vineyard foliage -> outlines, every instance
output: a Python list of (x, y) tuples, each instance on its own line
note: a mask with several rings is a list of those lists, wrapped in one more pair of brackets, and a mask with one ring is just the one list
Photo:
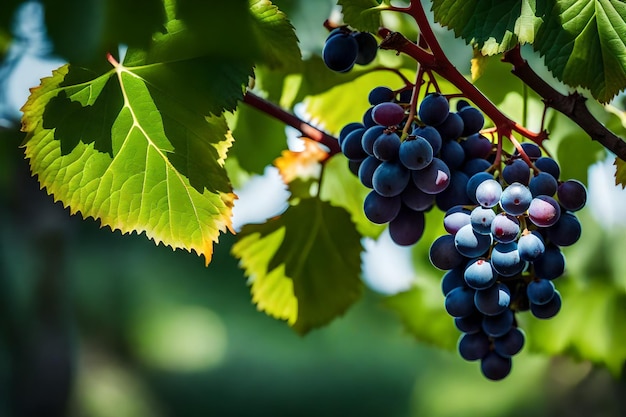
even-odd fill
[[(334, 137), (346, 123), (360, 120), (368, 106), (367, 93), (380, 84), (397, 90), (414, 78), (417, 64), (410, 56), (380, 49), (374, 62), (342, 74), (327, 70), (319, 54), (328, 31), (322, 24), (331, 15), (354, 29), (377, 34), (381, 25), (415, 40), (417, 28), (413, 19), (389, 8), (400, 6), (374, 0), (338, 0), (340, 9), (331, 2), (248, 0), (205, 2), (185, 0), (106, 1), (104, 13), (95, 13), (80, 0), (67, 1), (64, 6), (45, 0), (47, 28), (57, 54), (68, 61), (35, 87), (22, 109), (23, 148), (31, 168), (45, 190), (74, 212), (123, 233), (143, 233), (155, 242), (201, 254), (208, 265), (221, 233), (234, 233), (231, 217), (236, 198), (233, 185), (276, 162), (292, 195), (285, 213), (262, 224), (244, 225), (232, 250), (249, 278), (252, 300), (261, 311), (286, 322), (301, 334), (324, 325), (344, 313), (363, 293), (361, 274), (362, 238), (378, 238), (385, 227), (371, 224), (362, 213), (363, 198), (369, 193), (349, 171), (343, 154), (329, 155), (310, 140), (301, 152), (288, 151), (285, 126), (266, 111), (245, 102), (247, 91), (300, 116)], [(535, 132), (545, 126), (551, 138), (544, 145), (561, 164), (563, 177), (587, 182), (587, 168), (607, 156), (607, 151), (564, 115), (550, 109), (544, 114), (543, 98), (510, 73), (511, 64), (500, 62), (501, 53), (519, 44), (534, 69), (561, 93), (584, 93), (591, 113), (618, 136), (626, 137), (626, 115), (614, 100), (626, 87), (626, 3), (606, 0), (492, 1), (423, 1), (448, 57), (504, 114)], [(566, 354), (600, 363), (619, 374), (626, 359), (626, 265), (619, 251), (619, 232), (605, 232), (586, 209), (579, 215), (584, 223), (583, 244), (567, 249), (567, 274), (560, 290), (565, 302), (561, 314), (552, 320), (523, 322), (530, 350), (551, 354)], [(446, 348), (454, 348), (458, 334), (443, 307), (439, 272), (428, 264), (428, 246), (441, 232), (441, 213), (432, 211), (422, 240), (411, 249), (417, 275), (412, 290), (384, 298), (383, 305), (394, 311), (418, 339)], [(20, 1), (3, 2), (0, 25), (0, 39), (9, 39), (9, 17)], [(441, 92), (454, 95), (459, 91), (448, 79), (436, 79)], [(624, 162), (618, 158), (615, 182), (626, 185)]]

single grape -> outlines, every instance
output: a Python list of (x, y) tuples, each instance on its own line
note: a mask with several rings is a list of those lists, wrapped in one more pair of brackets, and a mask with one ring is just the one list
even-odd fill
[(463, 99), (459, 99), (456, 104), (456, 110), (457, 112), (466, 107), (470, 106), (469, 102)]
[(386, 128), (382, 126), (377, 125), (368, 128), (363, 134), (361, 141), (361, 145), (364, 151), (370, 156), (374, 156), (374, 151), (373, 149), (375, 140), (383, 134)]
[(548, 244), (545, 249), (544, 254), (533, 262), (534, 271), (537, 278), (543, 278), (549, 280), (555, 279), (563, 274), (565, 269), (565, 259), (559, 247), (552, 244)]
[(374, 141), (373, 146), (373, 150), (374, 156), (378, 159), (382, 161), (393, 161), (397, 159), (399, 151), (401, 144), (400, 138), (397, 133), (385, 131)]
[(475, 305), (478, 311), (486, 315), (491, 316), (496, 315), (501, 313), (509, 307), (511, 299), (510, 291), (507, 286), (499, 283), (497, 283), (488, 288), (476, 291), (474, 298)]
[(557, 196), (561, 205), (566, 209), (570, 211), (575, 211), (579, 210), (585, 206), (587, 198), (587, 192), (585, 186), (580, 181), (574, 180), (567, 180), (560, 184), (557, 190)]
[(489, 161), (482, 158), (473, 158), (466, 161), (462, 167), (462, 171), (466, 173), (470, 177), (480, 172), (486, 171), (491, 167), (491, 163)]
[(348, 159), (355, 160), (361, 160), (365, 159), (369, 155), (363, 150), (362, 143), (362, 137), (365, 131), (365, 128), (358, 128), (349, 133), (343, 141), (341, 145), (342, 152)]
[(385, 102), (389, 102), (393, 100), (394, 96), (394, 91), (389, 88), (385, 86), (379, 86), (372, 89), (369, 93), (368, 98), (368, 102), (373, 106)]
[(485, 235), (476, 233), (473, 229), (471, 223), (462, 227), (454, 236), (455, 244), (458, 251), (463, 255), (470, 258), (474, 258), (483, 255), (489, 248), (492, 242), (492, 238), (491, 235)]
[(422, 137), (428, 141), (433, 149), (433, 155), (437, 155), (440, 151), (442, 146), (443, 141), (440, 134), (434, 127), (430, 126), (425, 126), (423, 127), (419, 127), (413, 130), (412, 133), (413, 136), (418, 136)]
[(453, 112), (449, 112), (449, 113), (445, 120), (441, 123), (436, 126), (436, 127), (445, 143), (446, 140), (455, 140), (459, 138), (464, 129), (463, 120), (457, 113)]
[(496, 381), (504, 379), (510, 372), (512, 368), (512, 361), (510, 357), (504, 357), (493, 351), (492, 351), (483, 358), (481, 362), (481, 371), (485, 377), (491, 380)]
[(554, 225), (559, 220), (561, 212), (558, 202), (553, 197), (542, 195), (540, 195), (532, 199), (530, 206), (528, 208), (528, 215), (531, 222), (540, 227), (548, 227)]
[(455, 247), (454, 236), (450, 235), (443, 235), (438, 238), (431, 244), (429, 252), (429, 258), (433, 266), (442, 270), (449, 270), (465, 264), (467, 260), (467, 258), (460, 254)]
[(488, 260), (480, 258), (468, 264), (464, 273), (464, 279), (469, 287), (478, 290), (489, 288), (496, 282), (497, 276), (490, 263)]
[(423, 235), (425, 224), (423, 211), (415, 211), (403, 205), (397, 216), (389, 222), (389, 231), (391, 239), (398, 245), (405, 246), (414, 245)]
[(464, 127), (462, 131), (461, 136), (466, 137), (479, 132), (483, 128), (484, 124), (484, 117), (481, 111), (474, 107), (470, 106), (466, 106), (459, 111), (458, 110), (458, 114), (461, 118), (463, 122)]
[(558, 180), (560, 176), (560, 168), (557, 162), (553, 159), (549, 157), (545, 157), (541, 156), (534, 163), (535, 167), (541, 171), (551, 175), (555, 180)]
[(466, 158), (469, 159), (477, 158), (482, 159), (486, 159), (492, 151), (492, 144), (490, 140), (484, 136), (478, 133), (469, 135), (466, 139), (460, 142), (465, 152)]
[(528, 209), (531, 204), (532, 198), (532, 194), (528, 187), (520, 183), (513, 183), (504, 189), (500, 198), (500, 205), (503, 210), (510, 215), (517, 216), (523, 214)]
[(519, 237), (517, 244), (518, 244), (518, 251), (521, 259), (528, 261), (534, 261), (540, 257), (545, 251), (545, 244), (542, 236), (536, 231), (528, 233), (527, 231)]
[(433, 151), (432, 147), (428, 141), (422, 137), (418, 136), (413, 139), (408, 139), (401, 143), (398, 153), (399, 158), (403, 165), (409, 169), (416, 170), (420, 170), (428, 166), (432, 162), (433, 156)]
[(418, 111), (418, 116), (423, 123), (430, 126), (436, 126), (444, 122), (448, 116), (450, 108), (447, 98), (439, 93), (430, 93), (421, 102)]
[(362, 124), (364, 125), (366, 129), (377, 125), (375, 121), (373, 120), (372, 115), (373, 110), (373, 106), (367, 109), (363, 116)]
[(373, 107), (372, 113), (372, 117), (374, 121), (379, 125), (386, 126), (393, 126), (397, 125), (401, 123), (405, 116), (403, 107), (396, 103), (390, 102), (384, 102), (377, 105)]
[(475, 291), (468, 287), (464, 286), (462, 287), (458, 287), (450, 291), (445, 298), (444, 306), (449, 315), (453, 317), (463, 317), (469, 315), (475, 311), (474, 300), (474, 295)]
[(457, 233), (462, 227), (471, 223), (471, 211), (461, 205), (457, 205), (447, 210), (444, 216), (443, 223), (445, 228), (447, 232), (453, 235)]
[(487, 179), (478, 185), (476, 189), (476, 200), (482, 207), (489, 208), (496, 206), (500, 200), (501, 195), (503, 191), (500, 183), (493, 179)]
[(352, 35), (357, 42), (358, 48), (358, 52), (355, 61), (356, 64), (362, 65), (366, 65), (372, 62), (375, 58), (378, 50), (378, 46), (377, 42), (375, 38), (371, 33), (367, 32), (353, 32)]
[(339, 72), (347, 72), (355, 65), (359, 50), (358, 44), (354, 37), (347, 34), (339, 33), (327, 39), (322, 50), (322, 55), (324, 62), (329, 69)]
[(494, 338), (494, 352), (498, 354), (503, 357), (510, 357), (520, 352), (524, 345), (525, 341), (525, 336), (522, 330), (517, 327), (512, 327), (506, 334), (500, 337)]
[(365, 126), (362, 123), (354, 122), (348, 124), (342, 128), (339, 134), (338, 140), (340, 147), (345, 139), (348, 134), (357, 129), (363, 128), (364, 130)]
[(503, 336), (512, 328), (514, 321), (514, 313), (509, 309), (505, 309), (502, 313), (492, 316), (485, 316), (482, 323), (483, 331), (488, 335), (492, 337), (499, 337)]
[(388, 197), (399, 196), (406, 187), (410, 179), (410, 172), (403, 165), (398, 162), (393, 162), (385, 161), (375, 169), (372, 179), (372, 183), (373, 187), (380, 195)]
[(432, 194), (437, 194), (447, 188), (450, 182), (450, 171), (446, 164), (438, 158), (433, 158), (430, 164), (422, 170), (416, 171), (412, 171), (412, 178), (416, 186), (425, 193)]
[(552, 196), (556, 193), (558, 185), (557, 180), (550, 174), (546, 172), (540, 172), (531, 179), (529, 184), (529, 188), (533, 197), (538, 197), (536, 196), (543, 195)]
[(464, 273), (464, 266), (460, 266), (449, 270), (445, 273), (441, 281), (441, 288), (444, 296), (446, 296), (449, 292), (455, 288), (465, 286)]
[(466, 360), (469, 361), (479, 360), (483, 358), (489, 353), (490, 345), (489, 337), (484, 332), (476, 332), (478, 333), (464, 334), (460, 336), (457, 348), (461, 357)]
[(491, 234), (491, 224), (496, 215), (496, 214), (491, 208), (487, 208), (480, 206), (476, 206), (472, 211), (470, 215), (470, 222), (475, 232), (481, 234)]
[(411, 102), (412, 97), (413, 93), (413, 89), (412, 90), (411, 88), (400, 91), (397, 98), (397, 102), (407, 104)]
[(444, 141), (441, 149), (439, 158), (443, 160), (450, 169), (456, 169), (460, 168), (463, 164), (465, 160), (465, 152), (459, 142), (454, 140)]
[(491, 255), (491, 262), (494, 269), (497, 273), (505, 277), (511, 277), (523, 271), (526, 266), (526, 261), (522, 260), (519, 254), (516, 242), (510, 242), (508, 243), (499, 243), (494, 246)]
[(553, 298), (548, 302), (541, 305), (530, 303), (530, 310), (533, 315), (534, 316), (541, 319), (548, 319), (553, 317), (560, 311), (562, 304), (562, 300), (559, 292), (556, 289)]
[(483, 314), (476, 310), (468, 316), (458, 317), (454, 317), (454, 323), (458, 330), (465, 333), (473, 333), (482, 332), (482, 324)]
[(503, 243), (507, 243), (515, 241), (520, 231), (519, 221), (516, 217), (506, 213), (498, 213), (492, 221), (491, 226), (491, 233), (495, 241)]
[(466, 187), (469, 179), (466, 174), (461, 171), (453, 170), (455, 171), (451, 171), (450, 182), (446, 189), (436, 195), (436, 205), (441, 211), (445, 211), (456, 205), (471, 205), (471, 202), (466, 194)]
[(364, 201), (364, 214), (370, 221), (376, 224), (382, 224), (392, 221), (398, 214), (401, 207), (401, 201), (399, 197), (386, 197), (382, 196), (375, 191), (371, 191), (366, 197)]
[(374, 170), (383, 162), (372, 156), (368, 156), (361, 164), (358, 171), (358, 177), (362, 184), (368, 188), (373, 188), (372, 181)]
[(575, 215), (568, 212), (566, 212), (561, 214), (558, 221), (553, 225), (547, 228), (546, 231), (547, 238), (554, 244), (560, 246), (570, 246), (577, 242), (581, 236), (582, 232), (582, 228), (580, 223)]
[(406, 187), (402, 192), (400, 196), (402, 200), (403, 204), (412, 209), (418, 211), (426, 211), (434, 205), (435, 201), (435, 195), (425, 193), (416, 187), (413, 181), (409, 181)]
[(552, 300), (556, 290), (554, 284), (549, 280), (539, 278), (530, 282), (527, 287), (526, 291), (530, 303), (538, 305), (542, 305), (547, 303)]
[(524, 160), (520, 159), (514, 159), (503, 168), (502, 173), (503, 178), (507, 184), (519, 183), (524, 185), (528, 185), (530, 181), (530, 175), (531, 173), (530, 168)]
[(490, 179), (492, 180), (494, 179), (493, 175), (487, 172), (480, 172), (469, 177), (469, 179), (466, 188), (466, 193), (467, 195), (473, 203), (478, 204), (478, 202), (476, 199), (476, 191), (479, 185), (483, 182)]
[[(532, 160), (535, 160), (541, 157), (541, 150), (537, 144), (530, 142), (523, 142), (522, 144), (521, 142), (521, 147), (529, 158)], [(514, 156), (518, 156), (520, 155), (517, 149), (516, 149), (514, 153)]]

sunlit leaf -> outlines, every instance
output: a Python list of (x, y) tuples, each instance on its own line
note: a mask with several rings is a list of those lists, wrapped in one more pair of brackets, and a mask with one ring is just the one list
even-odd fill
[(376, 33), (380, 26), (380, 9), (376, 8), (380, 6), (380, 2), (376, 0), (338, 0), (338, 4), (342, 7), (342, 11), (345, 23), (358, 30)]
[(296, 151), (286, 150), (282, 152), (281, 156), (273, 162), (279, 170), (281, 176), (286, 184), (297, 178), (306, 179), (319, 177), (321, 167), (320, 162), (327, 158), (327, 152), (321, 148), (317, 142), (307, 138), (302, 138), (304, 146), (304, 150)]
[(626, 188), (626, 162), (621, 159), (617, 157), (616, 156), (614, 163), (616, 167), (615, 178), (615, 185), (621, 185), (622, 189)]
[(302, 200), (279, 217), (261, 225), (245, 225), (239, 236), (239, 240), (233, 247), (233, 254), (241, 260), (241, 265), (250, 279), (253, 300), (259, 309), (274, 317), (285, 320), (299, 333), (303, 334), (313, 329), (324, 325), (345, 312), (348, 307), (361, 296), (362, 284), (359, 277), (361, 245), (359, 236), (345, 211), (315, 198)]

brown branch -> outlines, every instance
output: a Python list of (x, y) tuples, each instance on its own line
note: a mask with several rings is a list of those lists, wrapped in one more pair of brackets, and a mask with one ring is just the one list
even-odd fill
[(260, 97), (249, 91), (248, 90), (244, 96), (243, 102), (296, 129), (302, 133), (302, 135), (318, 142), (329, 148), (329, 154), (333, 155), (341, 151), (337, 139), (302, 120), (293, 114), (285, 110), (271, 102)]
[(626, 142), (614, 134), (598, 121), (591, 113), (585, 104), (586, 98), (576, 92), (566, 95), (561, 94), (538, 75), (528, 64), (528, 63), (521, 55), (519, 47), (515, 47), (505, 53), (502, 60), (513, 65), (512, 73), (520, 79), (542, 97), (546, 106), (553, 108), (568, 117), (582, 128), (592, 139), (597, 141), (621, 159), (626, 161)]

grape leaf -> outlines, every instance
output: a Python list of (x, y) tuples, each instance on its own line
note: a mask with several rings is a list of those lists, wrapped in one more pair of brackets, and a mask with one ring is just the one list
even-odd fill
[[(187, 107), (185, 97), (176, 95), (160, 84), (151, 84), (140, 74), (149, 72), (144, 66), (138, 72), (119, 64), (115, 68), (98, 77), (66, 65), (57, 70), (38, 87), (33, 90), (23, 109), (22, 130), (28, 133), (23, 144), (33, 172), (43, 186), (74, 213), (81, 211), (83, 217), (94, 217), (114, 230), (144, 232), (150, 238), (175, 248), (182, 248), (204, 255), (207, 265), (211, 257), (213, 244), (220, 233), (231, 227), (230, 218), (234, 197), (222, 163), (232, 140), (222, 116), (208, 117), (199, 112), (206, 109)], [(158, 65), (153, 65), (151, 71), (158, 72)]]
[(328, 155), (315, 140), (306, 138), (302, 138), (304, 149), (300, 151), (284, 150), (279, 157), (275, 159), (274, 164), (278, 169), (283, 180), (287, 184), (297, 179), (307, 180), (313, 178), (319, 178), (321, 166), (320, 162), (326, 159)]
[(378, 7), (380, 6), (380, 2), (376, 0), (338, 0), (338, 4), (342, 7), (342, 11), (345, 23), (358, 30), (376, 33), (381, 25), (380, 9)]
[(626, 188), (626, 162), (625, 162), (621, 159), (617, 157), (616, 157), (614, 162), (615, 168), (616, 166), (615, 179), (615, 185), (621, 185), (622, 189)]
[(534, 46), (545, 59), (546, 64), (556, 77), (571, 86), (579, 86), (589, 89), (593, 97), (604, 103), (609, 101), (620, 91), (626, 88), (626, 3), (607, 0), (551, 0), (545, 20), (539, 30)]
[(435, 20), (442, 25), (450, 28), (467, 42), (473, 44), (480, 49), (483, 54), (490, 55), (503, 52), (518, 43), (532, 43), (535, 39), (535, 34), (541, 22), (535, 15), (536, 11), (536, 0), (509, 0), (494, 2), (490, 0), (473, 0), (460, 2), (453, 0), (433, 0), (432, 5)]
[(285, 15), (274, 5), (268, 0), (250, 0), (250, 7), (254, 20), (253, 29), (258, 40), (263, 40), (259, 43), (262, 53), (263, 61), (271, 70), (282, 69), (286, 69), (293, 72), (297, 72), (301, 64), (301, 54), (298, 45), (298, 41), (293, 27)]
[(232, 249), (233, 254), (241, 260), (241, 265), (250, 279), (252, 296), (257, 308), (276, 318), (286, 320), (300, 335), (326, 324), (339, 315), (343, 314), (350, 305), (361, 296), (362, 284), (359, 277), (361, 245), (359, 236), (345, 211), (315, 198), (301, 200), (296, 206), (290, 206), (284, 214), (261, 225), (245, 225), (239, 235), (239, 239)]

